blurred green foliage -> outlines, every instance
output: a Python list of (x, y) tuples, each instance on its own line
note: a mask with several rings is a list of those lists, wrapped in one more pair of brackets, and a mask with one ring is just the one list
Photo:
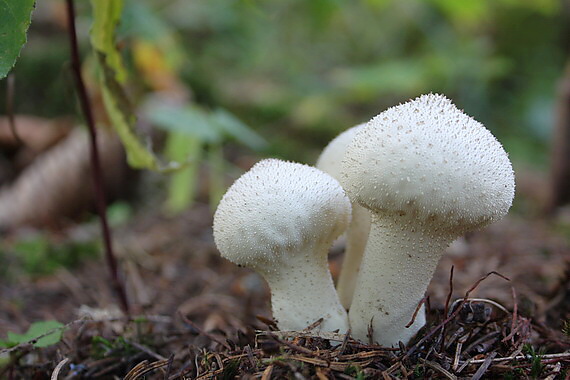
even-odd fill
[(311, 160), (315, 152), (307, 153), (307, 147), (319, 149), (338, 132), (367, 119), (389, 106), (426, 92), (444, 92), (469, 113), (483, 122), (513, 149), (516, 157), (536, 162), (537, 155), (543, 160), (551, 126), (555, 81), (561, 73), (564, 62), (563, 15), (559, 1), (411, 1), (372, 1), (354, 2), (337, 0), (268, 2), (215, 0), (208, 2), (172, 2), (160, 9), (187, 38), (190, 59), (184, 76), (196, 91), (197, 100), (211, 104), (222, 104), (241, 111), (251, 123), (272, 136), (273, 153), (296, 159)]
[[(101, 39), (101, 45), (120, 50), (113, 62), (120, 59), (127, 73), (124, 87), (137, 112), (168, 134), (163, 153), (168, 160), (188, 161), (185, 169), (171, 177), (167, 207), (170, 211), (180, 210), (193, 199), (198, 172), (197, 162), (206, 162), (208, 166), (223, 171), (222, 148), (227, 151), (234, 144), (268, 155), (312, 163), (322, 147), (339, 132), (368, 119), (390, 106), (427, 92), (442, 92), (495, 133), (515, 160), (545, 166), (552, 125), (556, 85), (568, 58), (568, 11), (560, 0), (311, 0), (285, 0), (277, 2), (265, 0), (125, 0), (115, 40)], [(69, 78), (61, 71), (67, 61), (64, 30), (55, 32), (46, 7), (37, 10), (40, 21), (31, 23), (30, 39), (15, 70), (18, 84), (16, 102), (18, 112), (51, 115), (70, 111), (61, 96), (69, 97)], [(86, 49), (88, 28), (92, 20), (91, 7), (79, 4), (80, 37)], [(212, 177), (210, 185), (213, 193), (221, 177)], [(56, 8), (58, 1), (44, 0)]]
[(101, 249), (99, 243), (95, 241), (73, 241), (69, 240), (65, 241), (57, 242), (50, 238), (47, 233), (38, 233), (26, 237), (16, 241), (8, 247), (5, 243), (0, 251), (0, 258), (8, 251), (13, 252), (5, 257), (13, 257), (15, 261), (9, 265), (12, 276), (16, 273), (23, 272), (30, 276), (39, 276), (51, 274), (61, 267), (72, 268), (78, 265), (87, 258), (97, 258)]
[(108, 357), (123, 357), (135, 354), (137, 353), (137, 349), (130, 344), (125, 338), (121, 336), (115, 339), (109, 340), (101, 336), (94, 336), (92, 339), (91, 356), (95, 358), (102, 359)]

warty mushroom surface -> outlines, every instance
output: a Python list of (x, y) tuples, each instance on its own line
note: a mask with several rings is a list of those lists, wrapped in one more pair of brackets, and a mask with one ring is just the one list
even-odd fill
[[(450, 100), (441, 95), (429, 94), (389, 109), (372, 119), (353, 139), (343, 159), (341, 181), (351, 200), (369, 209), (372, 214), (372, 224), (349, 315), (353, 337), (365, 341), (372, 340), (386, 346), (396, 346), (400, 340), (406, 344), (426, 322), (423, 305), (411, 327), (406, 327), (425, 292), (444, 249), (456, 238), (468, 231), (480, 228), (503, 217), (511, 206), (514, 195), (514, 174), (508, 156), (499, 142), (484, 126), (458, 109)], [(367, 337), (370, 324), (373, 332), (373, 337)]]
[(328, 250), (334, 241), (347, 227), (350, 221), (351, 207), (350, 202), (337, 180), (316, 168), (305, 165), (273, 159), (268, 159), (259, 162), (232, 185), (223, 197), (214, 215), (214, 237), (216, 245), (223, 256), (234, 263), (254, 269), (266, 279), (270, 287), (273, 316), (281, 330), (301, 330), (323, 317), (322, 322), (317, 328), (323, 331), (338, 331), (344, 334), (348, 329), (347, 313), (340, 303), (334, 287), (327, 260)]

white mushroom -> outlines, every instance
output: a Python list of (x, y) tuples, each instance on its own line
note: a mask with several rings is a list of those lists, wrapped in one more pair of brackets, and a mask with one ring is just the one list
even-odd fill
[(425, 292), (444, 249), (456, 238), (467, 231), (480, 228), (503, 217), (510, 208), (514, 194), (514, 173), (507, 155), (499, 142), (484, 126), (458, 109), (445, 96), (430, 94), (389, 109), (372, 119), (350, 144), (342, 164), (342, 183), (350, 198), (372, 211), (372, 224), (349, 316), (353, 336), (358, 339), (368, 341), (367, 331), (371, 323), (373, 333), (372, 340), (387, 346), (397, 345), (399, 341), (408, 342), (426, 322), (423, 306), (411, 327), (405, 328)]
[(318, 328), (323, 331), (339, 331), (344, 334), (348, 329), (347, 313), (341, 305), (337, 296), (328, 266), (327, 258), (328, 250), (336, 238), (349, 226), (351, 209), (350, 202), (337, 180), (315, 168), (305, 165), (272, 159), (260, 162), (236, 181), (225, 194), (216, 211), (213, 224), (215, 242), (222, 256), (239, 265), (249, 267), (260, 273), (267, 281), (271, 290), (273, 316), (281, 330), (301, 330), (323, 318)]
[[(337, 292), (342, 305), (348, 310), (351, 304), (355, 285), (367, 239), (370, 229), (370, 212), (366, 209), (356, 203), (352, 203), (352, 217), (350, 225), (346, 233), (346, 245), (344, 257), (340, 273), (337, 284)], [(325, 148), (319, 157), (315, 166), (339, 180), (341, 175), (341, 163), (347, 148), (354, 137), (360, 130), (364, 128), (365, 124), (360, 124), (343, 132), (333, 139)]]

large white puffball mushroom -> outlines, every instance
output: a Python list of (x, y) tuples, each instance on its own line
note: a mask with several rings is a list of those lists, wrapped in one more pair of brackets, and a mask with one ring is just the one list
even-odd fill
[[(503, 217), (511, 206), (514, 194), (514, 174), (508, 156), (499, 142), (484, 126), (458, 109), (445, 96), (429, 94), (389, 109), (374, 118), (355, 137), (348, 148), (343, 161), (341, 181), (350, 198), (370, 210), (372, 214), (372, 225), (349, 314), (352, 333), (355, 338), (365, 341), (372, 340), (386, 346), (395, 346), (400, 341), (407, 343), (425, 323), (425, 313), (422, 307), (411, 327), (406, 327), (425, 292), (444, 249), (455, 239), (467, 231), (480, 228)], [(372, 326), (373, 336), (368, 338), (368, 327)]]
[(302, 330), (322, 318), (322, 322), (317, 328), (323, 331), (336, 331), (344, 333), (348, 330), (347, 313), (339, 302), (328, 266), (327, 253), (334, 240), (349, 226), (351, 210), (350, 202), (337, 180), (315, 168), (305, 165), (272, 159), (268, 159), (260, 162), (236, 181), (223, 197), (215, 213), (213, 226), (215, 243), (223, 257), (239, 265), (252, 268), (265, 278), (271, 290), (272, 312), (279, 328), (283, 330)]
[[(370, 213), (368, 210), (356, 203), (352, 203), (352, 217), (350, 225), (346, 233), (346, 245), (344, 257), (340, 273), (337, 284), (337, 292), (342, 305), (348, 310), (351, 304), (357, 277), (370, 228)], [(359, 131), (364, 128), (365, 124), (360, 124), (343, 132), (333, 139), (325, 148), (319, 157), (315, 166), (319, 169), (329, 174), (340, 181), (341, 171), (341, 163), (348, 146)]]

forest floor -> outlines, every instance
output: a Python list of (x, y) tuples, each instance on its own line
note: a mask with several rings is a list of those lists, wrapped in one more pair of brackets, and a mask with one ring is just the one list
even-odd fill
[[(141, 213), (121, 227), (114, 228), (114, 242), (124, 276), (131, 305), (131, 318), (123, 317), (111, 289), (107, 269), (102, 259), (84, 260), (75, 268), (60, 268), (50, 275), (32, 276), (9, 274), (0, 279), (0, 340), (5, 338), (7, 332), (24, 333), (33, 321), (57, 320), (67, 325), (58, 343), (40, 349), (27, 342), (0, 350), (0, 379), (108, 379), (257, 378), (380, 379), (409, 378), (531, 378), (568, 379), (570, 375), (570, 270), (568, 265), (570, 224), (524, 220), (515, 214), (481, 232), (473, 233), (453, 244), (441, 261), (428, 291), (428, 325), (407, 347), (387, 348), (364, 344), (347, 338), (332, 345), (329, 340), (303, 332), (292, 335), (276, 331), (271, 321), (268, 289), (263, 279), (253, 272), (236, 266), (220, 258), (213, 244), (210, 209), (205, 205), (199, 204), (177, 218), (166, 218), (153, 213)], [(50, 235), (50, 241), (79, 240), (99, 233), (97, 224), (88, 224)], [(338, 276), (343, 250), (341, 241), (332, 248), (331, 269), (334, 277)], [(4, 240), (5, 269), (17, 262), (15, 251), (5, 250), (17, 237), (9, 236)]]

